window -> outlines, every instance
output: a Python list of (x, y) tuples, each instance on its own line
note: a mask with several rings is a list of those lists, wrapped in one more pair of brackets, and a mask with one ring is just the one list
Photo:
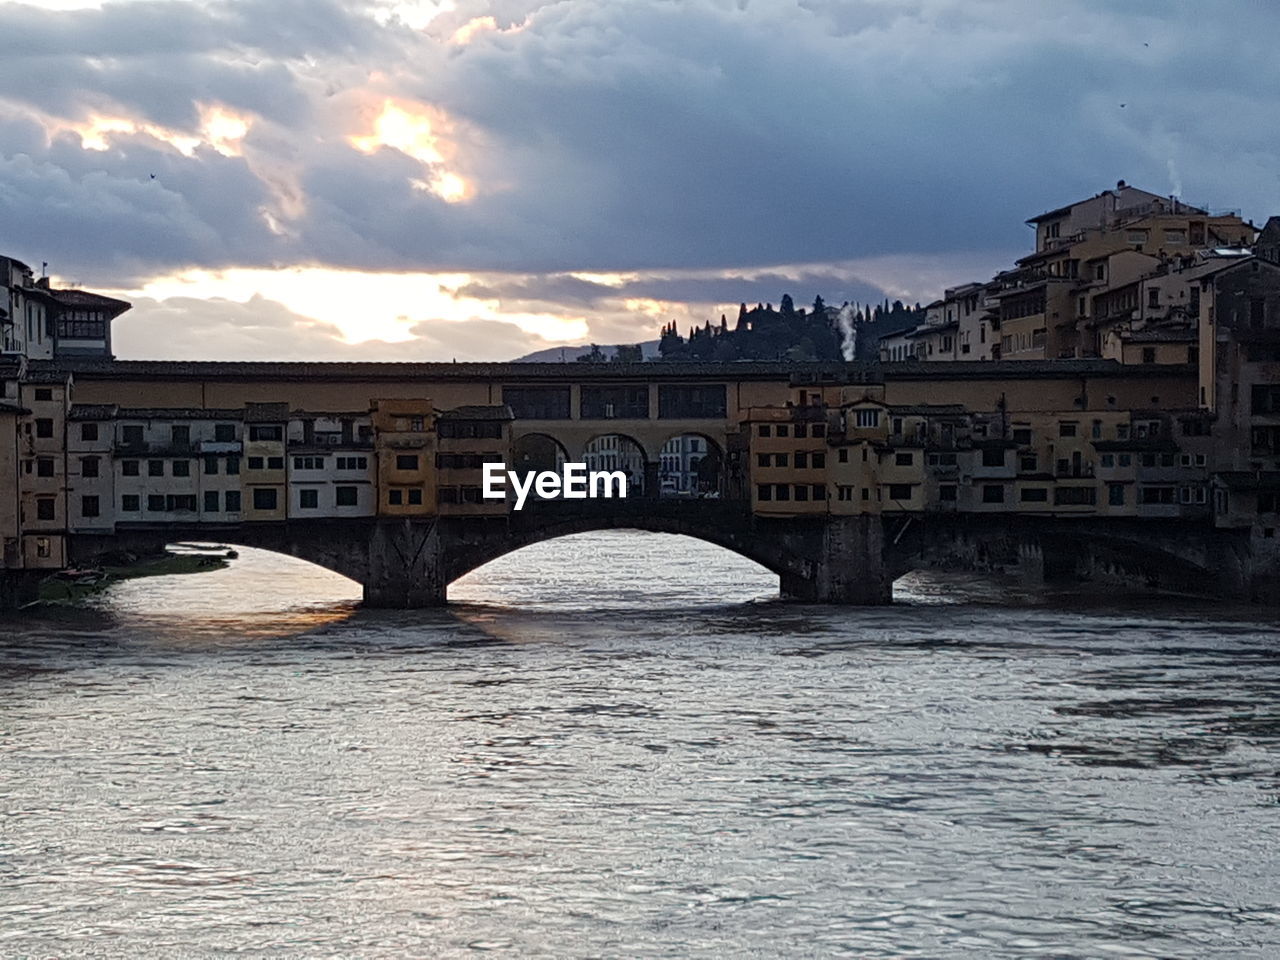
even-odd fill
[(1015, 428), (1012, 432), (1012, 437), (1015, 443), (1021, 446), (1031, 445), (1033, 438), (1032, 431), (1028, 428)]
[(1156, 361), (1156, 349), (1153, 347), (1144, 347), (1142, 350), (1142, 363), (1147, 364), (1154, 364)]
[(190, 427), (185, 425), (174, 425), (171, 429), (171, 435), (172, 445), (177, 448), (184, 448), (190, 446)]
[(1148, 308), (1157, 308), (1159, 305), (1159, 301), (1160, 293), (1159, 288), (1153, 287), (1148, 289)]
[(794, 464), (797, 469), (808, 469), (808, 454), (804, 451), (798, 451), (795, 453)]
[(943, 502), (955, 502), (957, 499), (957, 486), (954, 484), (945, 484), (939, 486), (939, 500)]
[(1070, 421), (1059, 421), (1059, 437), (1073, 437), (1077, 436), (1077, 423)]
[(423, 491), (419, 488), (412, 488), (408, 490), (408, 501), (409, 505), (421, 505), (423, 501)]
[(188, 477), (191, 475), (190, 470), (191, 462), (188, 460), (175, 460), (172, 464), (172, 476), (177, 477)]
[(81, 441), (97, 441), (99, 438), (99, 425), (96, 423), (82, 423), (80, 429)]
[(772, 501), (772, 484), (757, 484), (757, 500), (762, 501)]
[(1125, 487), (1121, 484), (1108, 484), (1108, 505), (1115, 507), (1123, 507), (1125, 504)]
[(226, 475), (238, 475), (240, 472), (240, 457), (234, 455), (226, 457)]
[(847, 463), (849, 460), (849, 452), (847, 448), (841, 448), (838, 453), (838, 462), (843, 463)]
[(776, 467), (787, 467), (789, 464), (789, 455), (785, 453), (779, 453), (774, 455), (774, 463)]
[(996, 448), (988, 447), (983, 449), (983, 454), (982, 459), (984, 467), (992, 468), (1003, 467), (1005, 464), (1005, 452), (1003, 448)]
[(141, 447), (144, 443), (144, 429), (141, 425), (131, 424), (122, 426), (120, 430), (121, 441), (122, 445), (132, 447)]
[(855, 425), (859, 428), (874, 428), (879, 426), (880, 411), (876, 409), (859, 409), (855, 411)]
[(231, 513), (238, 513), (241, 509), (241, 495), (240, 491), (227, 491), (225, 494), (225, 511)]
[(785, 484), (777, 484), (775, 487), (775, 498), (779, 501), (788, 501), (790, 498), (790, 487)]
[(906, 501), (911, 499), (912, 495), (912, 488), (910, 484), (890, 484), (888, 487), (888, 496), (890, 500), (899, 501)]
[(1047, 488), (1041, 487), (1029, 487), (1023, 488), (1020, 492), (1020, 500), (1023, 502), (1047, 502), (1048, 498), (1048, 493)]
[(250, 441), (279, 441), (283, 439), (282, 427), (278, 425), (251, 425), (249, 429), (249, 437)]
[(658, 387), (659, 419), (723, 419), (727, 416), (726, 388), (722, 385), (662, 385)]
[(303, 509), (314, 509), (318, 508), (318, 490), (311, 488), (299, 490), (299, 506)]
[(203, 495), (203, 508), (205, 512), (212, 513), (219, 511), (219, 496), (218, 491), (205, 491)]
[(1005, 503), (1004, 486), (999, 484), (988, 484), (982, 486), (982, 503)]
[(122, 476), (135, 477), (140, 475), (140, 463), (136, 460), (126, 460), (121, 462), (121, 468)]
[(267, 469), (272, 470), (284, 470), (284, 458), (281, 456), (272, 456), (267, 458)]
[(825, 437), (825, 424), (819, 423), (811, 424), (811, 436), (815, 438), (821, 438)]
[(1175, 488), (1171, 486), (1145, 486), (1140, 488), (1138, 502), (1144, 505), (1170, 505), (1175, 503)]
[(196, 499), (194, 495), (168, 495), (165, 499), (166, 511), (173, 511), (196, 512)]
[(807, 425), (804, 423), (798, 423), (793, 426), (792, 434), (796, 438), (805, 438), (807, 435)]
[(320, 470), (325, 468), (325, 458), (320, 456), (293, 457), (293, 466), (295, 470)]
[(811, 454), (811, 464), (814, 469), (825, 469), (825, 453), (816, 452)]
[(840, 485), (838, 488), (838, 499), (843, 502), (848, 502), (853, 500), (853, 487), (848, 485)]
[(770, 455), (766, 453), (757, 454), (757, 465), (760, 467), (768, 467), (770, 464)]
[(358, 505), (358, 491), (356, 486), (339, 486), (335, 488), (335, 505), (339, 507), (354, 507)]
[(164, 461), (160, 460), (150, 460), (148, 463), (148, 475), (152, 477), (160, 477), (164, 475)]
[(1109, 453), (1101, 454), (1100, 461), (1101, 468), (1113, 468), (1115, 464), (1115, 459), (1114, 454)]
[(165, 497), (162, 495), (154, 494), (147, 497), (147, 510), (150, 512), (164, 512), (165, 506)]
[(97, 478), (99, 475), (100, 462), (98, 457), (87, 457), (81, 459), (81, 475), (86, 478)]
[(55, 499), (51, 497), (41, 497), (36, 499), (37, 519), (43, 521), (51, 521), (55, 519)]
[(51, 401), (53, 398), (52, 389), (48, 388), (37, 388), (34, 392), (34, 398), (36, 402), (47, 401)]
[(403, 504), (403, 492), (399, 489), (392, 489), (388, 491), (388, 504), (398, 506)]
[(414, 471), (418, 469), (419, 465), (419, 457), (416, 455), (399, 454), (396, 458), (396, 470)]
[(1128, 467), (1132, 465), (1132, 455), (1128, 453), (1121, 453), (1118, 457), (1118, 465), (1121, 467)]
[(827, 500), (827, 491), (825, 485), (819, 484), (813, 484), (811, 487), (811, 496), (814, 501)]
[(914, 460), (912, 452), (899, 452), (895, 454), (895, 465), (900, 466), (909, 466), (913, 465)]
[(647, 419), (649, 415), (649, 391), (647, 386), (581, 386), (580, 391), (580, 418), (585, 419)]
[(218, 460), (217, 456), (207, 455), (203, 458), (203, 465), (204, 474), (209, 475), (216, 475), (218, 472)]
[(566, 386), (562, 387), (515, 387), (507, 386), (502, 389), (502, 402), (509, 406), (517, 419), (551, 420), (570, 419), (571, 413), (570, 388)]
[(264, 458), (259, 456), (250, 456), (248, 459), (248, 469), (253, 470), (259, 470), (263, 469), (264, 463)]
[(1035, 473), (1038, 467), (1038, 457), (1033, 454), (1029, 455), (1021, 455), (1019, 458), (1019, 471), (1025, 473)]
[(787, 437), (789, 434), (789, 426), (786, 424), (776, 424), (775, 436), (780, 437)]
[(226, 443), (235, 441), (235, 425), (227, 423), (215, 424), (214, 433), (215, 442)]
[(1096, 488), (1092, 486), (1081, 487), (1056, 487), (1054, 493), (1054, 505), (1096, 505)]
[(795, 485), (794, 498), (797, 501), (808, 501), (809, 493), (809, 487), (806, 485)]
[(36, 472), (38, 477), (53, 477), (55, 472), (54, 463), (53, 459), (49, 458), (39, 458), (36, 462)]
[(770, 437), (772, 433), (770, 424), (760, 424), (757, 432), (759, 437)]
[(121, 499), (121, 510), (124, 512), (139, 512), (140, 508), (140, 497), (136, 494), (124, 494)]
[(253, 509), (261, 511), (273, 511), (277, 509), (278, 497), (278, 491), (274, 488), (260, 488), (253, 489)]
[(53, 438), (53, 423), (52, 419), (46, 418), (37, 418), (35, 421), (36, 437), (41, 438)]

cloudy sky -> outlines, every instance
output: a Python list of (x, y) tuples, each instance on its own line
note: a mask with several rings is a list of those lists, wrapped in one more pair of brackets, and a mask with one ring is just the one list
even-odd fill
[(136, 304), (117, 324), (117, 354), (130, 357), (437, 359), (504, 359), (558, 344), (651, 340), (662, 322), (713, 319), (742, 301), (812, 300), (932, 299), (943, 286), (986, 277), (1029, 247), (1025, 217), (1110, 187), (1118, 179), (1214, 208), (1235, 208), (1257, 221), (1280, 209), (1280, 142), (1275, 128), (1280, 10), (1268, 3), (951, 0), (420, 0), (143, 0), (0, 3), (0, 250), (67, 281), (119, 293)]

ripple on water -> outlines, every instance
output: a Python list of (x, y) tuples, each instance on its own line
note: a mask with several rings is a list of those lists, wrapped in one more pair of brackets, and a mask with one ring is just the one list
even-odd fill
[(53, 610), (0, 625), (0, 956), (453, 956), (481, 953), (526, 957), (1273, 957), (1279, 955), (1280, 648), (1276, 626), (1202, 606), (1021, 592), (967, 578), (916, 576), (898, 586), (903, 605), (867, 611), (779, 603), (774, 577), (715, 548), (657, 535), (621, 533), (580, 536), (527, 549), (459, 581), (448, 611), (360, 611), (357, 586), (326, 572), (251, 550), (222, 572), (120, 583), (83, 610)]

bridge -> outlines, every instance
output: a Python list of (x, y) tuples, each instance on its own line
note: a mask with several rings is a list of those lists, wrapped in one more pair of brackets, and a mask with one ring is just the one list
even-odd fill
[[(111, 551), (149, 552), (182, 540), (225, 542), (297, 556), (358, 581), (369, 605), (408, 608), (444, 603), (450, 582), (496, 558), (538, 541), (594, 530), (627, 528), (691, 536), (739, 553), (777, 574), (783, 594), (814, 603), (888, 603), (896, 577), (921, 566), (1018, 569), (1033, 577), (1113, 576), (1151, 586), (1251, 599), (1280, 595), (1280, 539), (1260, 516), (1267, 492), (1234, 464), (1235, 448), (1198, 404), (1194, 367), (1127, 367), (1110, 361), (998, 362), (924, 365), (792, 364), (320, 364), (66, 360), (28, 363), (15, 373), (14, 403), (0, 407), (0, 472), (18, 476), (17, 490), (0, 490), (0, 606), (22, 601), (48, 571), (88, 564)], [(480, 498), (481, 462), (498, 459), (520, 470), (594, 458), (593, 468), (624, 464), (636, 487), (624, 501), (537, 502), (520, 511)], [(680, 439), (697, 438), (698, 465), (680, 460)]]
[(777, 575), (781, 595), (800, 601), (827, 604), (874, 605), (891, 603), (893, 581), (916, 569), (936, 568), (1015, 572), (1031, 583), (1110, 579), (1138, 587), (1245, 600), (1266, 599), (1253, 591), (1249, 540), (1237, 531), (1216, 531), (1200, 523), (1068, 520), (1040, 517), (907, 516), (780, 519), (755, 516), (741, 502), (641, 499), (609, 502), (540, 502), (521, 512), (493, 518), (357, 519), (249, 524), (212, 530), (204, 524), (123, 527), (111, 535), (75, 535), (71, 542), (74, 562), (88, 562), (107, 552), (159, 553), (168, 543), (209, 540), (288, 555), (331, 570), (361, 584), (366, 606), (417, 609), (446, 604), (449, 584), (485, 564), (529, 545), (565, 536), (601, 530), (637, 530), (687, 536), (722, 547), (755, 562)]

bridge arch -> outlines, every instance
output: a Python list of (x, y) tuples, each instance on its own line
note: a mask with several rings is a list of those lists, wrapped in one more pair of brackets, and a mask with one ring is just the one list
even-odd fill
[(649, 476), (654, 472), (650, 468), (652, 456), (641, 442), (629, 434), (611, 431), (594, 434), (584, 445), (582, 459), (588, 471), (622, 471), (628, 477), (628, 496), (645, 495), (647, 486), (657, 480)]
[(780, 548), (776, 542), (743, 535), (732, 527), (693, 518), (654, 513), (650, 515), (611, 516), (606, 514), (582, 516), (566, 515), (520, 528), (509, 529), (495, 537), (473, 540), (449, 552), (443, 559), (442, 580), (446, 586), (477, 569), (499, 558), (535, 544), (583, 533), (613, 530), (630, 530), (686, 536), (725, 549), (757, 564), (780, 577), (784, 582), (812, 575), (812, 560), (799, 553)]
[(725, 491), (725, 458), (723, 446), (707, 433), (689, 430), (670, 433), (658, 446), (658, 497), (711, 495), (723, 496)]

